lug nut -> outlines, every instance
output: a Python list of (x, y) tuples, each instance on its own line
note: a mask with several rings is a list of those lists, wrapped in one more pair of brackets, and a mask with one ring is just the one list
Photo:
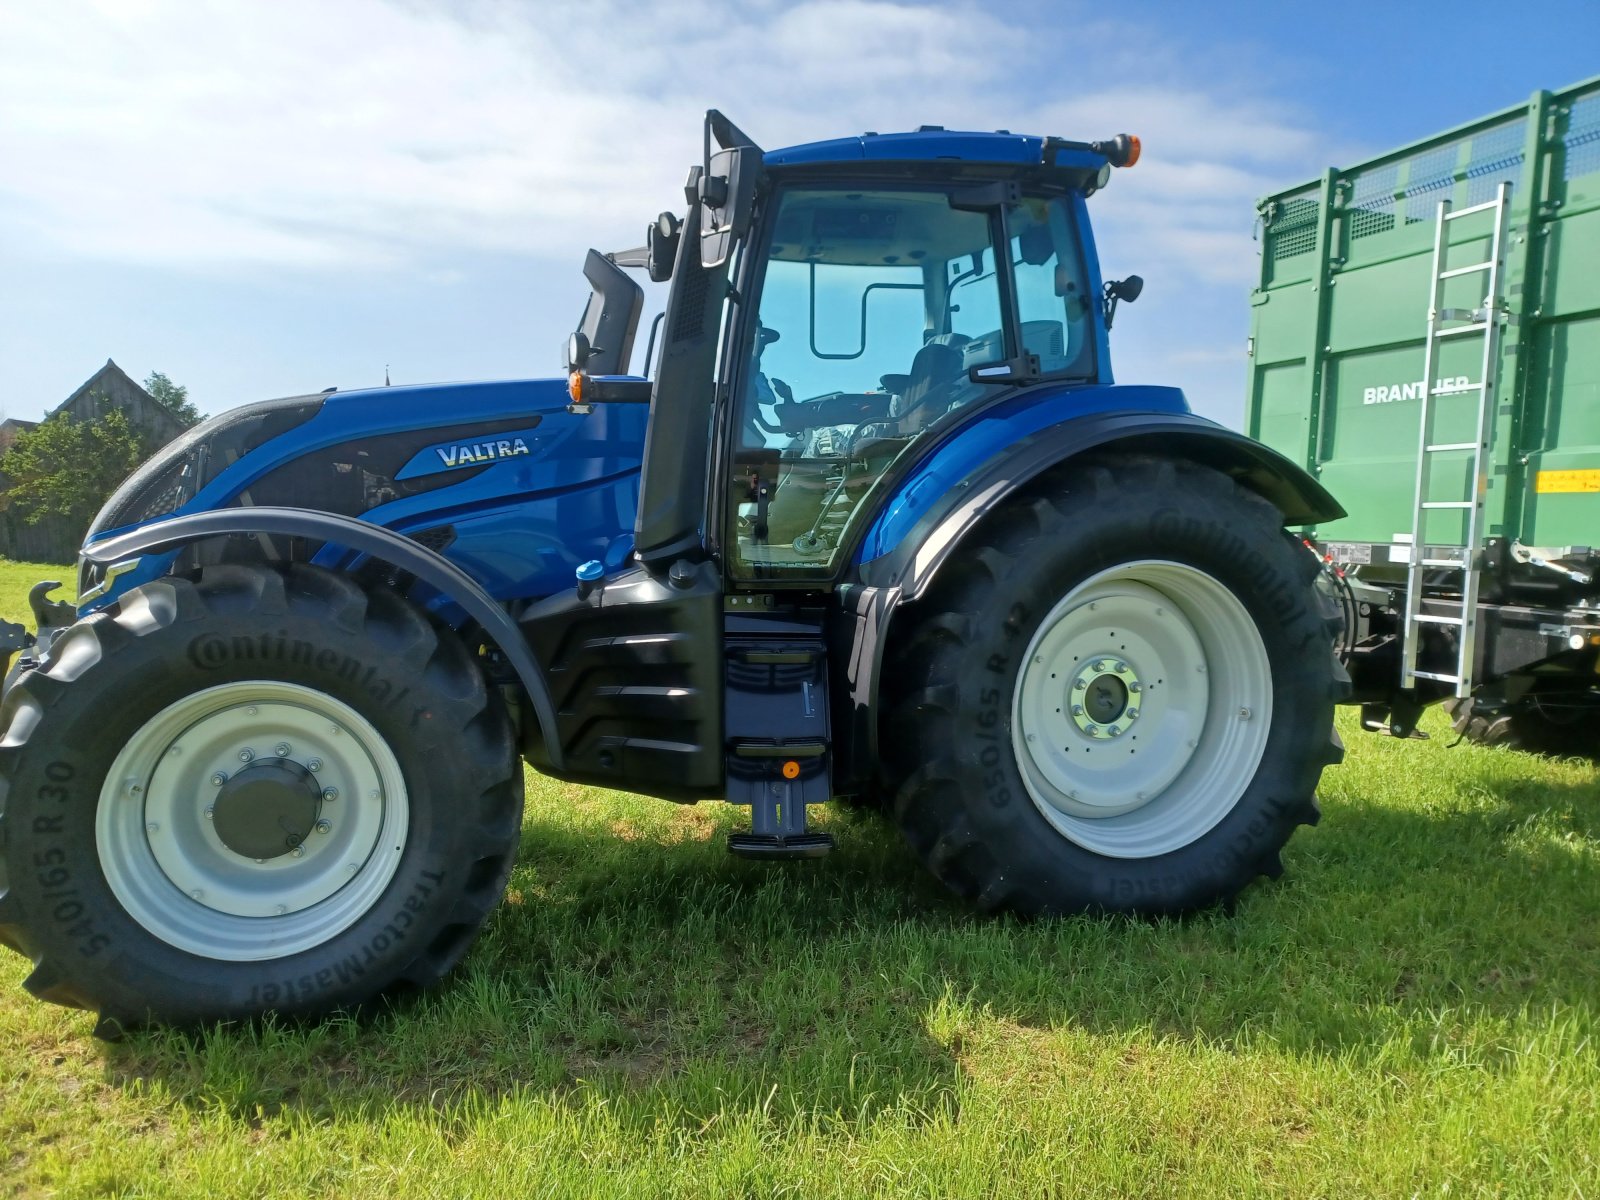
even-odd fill
[(209, 820), (214, 819), (214, 806), (207, 806), (204, 810), (204, 817)]
[(302, 846), (295, 846), (291, 852), (292, 856), (296, 858), (300, 858), (304, 856), (305, 852)]
[(252, 717), (258, 715), (258, 710), (256, 706), (250, 706), (245, 709), (247, 715)]
[(1131, 708), (1127, 710), (1126, 716), (1131, 720), (1137, 718), (1139, 714), (1139, 710), (1136, 708)]
[(321, 796), (322, 800), (326, 802), (331, 802), (338, 799), (339, 793), (336, 787), (329, 786), (323, 789)]
[(1241, 719), (1248, 720), (1252, 717), (1252, 710), (1247, 707), (1241, 707), (1238, 714)]
[(305, 764), (307, 769), (313, 773), (321, 770), (323, 766), (323, 761), (319, 758), (312, 758)]
[(1084, 707), (1081, 705), (1072, 705), (1072, 712), (1074, 716), (1080, 716), (1084, 715)]
[(211, 780), (212, 785), (216, 787), (220, 787), (227, 782), (228, 776), (226, 772), (218, 771), (212, 775)]
[(327, 834), (331, 832), (332, 826), (329, 820), (323, 819), (316, 822), (315, 829), (320, 834)]
[(1121, 674), (1128, 674), (1129, 668), (1126, 662), (1118, 661), (1113, 668), (1116, 673)]
[(275, 752), (278, 757), (287, 757), (292, 753), (292, 748), (290, 744), (286, 742), (281, 742), (275, 747)]
[(238, 756), (241, 762), (249, 763), (255, 758), (255, 752), (249, 747), (240, 750)]
[(1116, 725), (1109, 726), (1108, 735), (1114, 737), (1119, 736), (1122, 731), (1120, 727)]
[(1136, 681), (1128, 684), (1128, 689), (1131, 694), (1139, 694), (1142, 690), (1142, 685)]
[(1087, 685), (1086, 681), (1080, 678), (1074, 682), (1073, 687), (1075, 691), (1081, 691), (1086, 689)]
[(159, 832), (160, 827), (158, 823), (154, 822), (151, 822), (146, 825), (147, 832), (153, 834)]
[(1092, 669), (1097, 672), (1104, 672), (1107, 668), (1106, 660), (1101, 660), (1096, 660), (1092, 665)]

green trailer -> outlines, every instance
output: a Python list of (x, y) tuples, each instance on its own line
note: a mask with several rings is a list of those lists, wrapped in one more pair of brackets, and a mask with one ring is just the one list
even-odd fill
[(1348, 516), (1304, 531), (1323, 554), (1345, 611), (1344, 655), (1369, 728), (1409, 734), (1426, 704), (1445, 700), (1468, 736), (1595, 754), (1600, 743), (1600, 221), (1600, 77), (1402, 147), (1259, 201), (1260, 281), (1252, 295), (1247, 431), (1311, 470), (1346, 505)]

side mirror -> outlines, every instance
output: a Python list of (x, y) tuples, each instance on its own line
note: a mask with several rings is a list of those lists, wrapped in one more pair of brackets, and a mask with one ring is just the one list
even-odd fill
[(566, 370), (570, 372), (580, 370), (593, 353), (588, 337), (580, 330), (572, 333), (567, 340), (564, 357)]
[(762, 164), (762, 152), (754, 146), (741, 146), (731, 149), (720, 150), (710, 157), (707, 170), (699, 179), (699, 198), (704, 207), (701, 226), (700, 253), (702, 266), (708, 268), (720, 267), (727, 261), (733, 242), (746, 231), (750, 222), (757, 180)]
[(671, 278), (681, 238), (682, 221), (672, 212), (662, 212), (656, 221), (648, 227), (646, 238), (648, 275), (652, 282), (666, 282)]
[(1111, 287), (1115, 289), (1114, 293), (1119, 300), (1130, 303), (1135, 302), (1142, 292), (1144, 282), (1141, 276), (1131, 275), (1123, 280), (1114, 282)]
[(1144, 284), (1142, 277), (1135, 275), (1131, 275), (1122, 280), (1107, 282), (1104, 287), (1103, 307), (1105, 318), (1105, 326), (1108, 331), (1112, 326), (1118, 301), (1132, 303), (1141, 295)]

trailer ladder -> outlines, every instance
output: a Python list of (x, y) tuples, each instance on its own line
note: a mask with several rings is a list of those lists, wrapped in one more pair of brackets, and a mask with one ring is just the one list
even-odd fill
[[(1453, 211), (1447, 198), (1438, 205), (1426, 336), (1411, 551), (1407, 577), (1403, 639), (1402, 688), (1412, 689), (1419, 679), (1452, 684), (1457, 697), (1467, 698), (1473, 687), (1486, 482), (1484, 467), (1492, 431), (1491, 421), (1503, 310), (1498, 293), (1509, 210), (1510, 181), (1502, 181), (1492, 200)], [(1434, 379), (1440, 341), (1460, 337), (1481, 337), (1482, 350), (1478, 381), (1465, 384)], [(1470, 442), (1435, 442), (1435, 399), (1457, 395), (1476, 397), (1476, 437)], [(1448, 264), (1451, 222), (1481, 217), (1493, 221), (1487, 260), (1453, 268)], [(1430, 499), (1431, 465), (1435, 454), (1470, 451), (1470, 495), (1457, 499)], [(1418, 670), (1418, 661), (1425, 627), (1454, 627), (1457, 631), (1455, 672)], [(1477, 274), (1486, 276), (1482, 308), (1475, 310), (1442, 308), (1444, 284), (1449, 279)], [(1464, 538), (1459, 545), (1431, 543), (1426, 536), (1428, 513), (1451, 509), (1464, 516)], [(1459, 601), (1435, 599), (1424, 612), (1423, 583), (1430, 572), (1460, 575)]]

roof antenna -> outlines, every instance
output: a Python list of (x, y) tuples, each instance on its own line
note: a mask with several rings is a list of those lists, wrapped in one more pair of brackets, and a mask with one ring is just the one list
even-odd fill
[(385, 363), (385, 387), (390, 386), (389, 364)]

